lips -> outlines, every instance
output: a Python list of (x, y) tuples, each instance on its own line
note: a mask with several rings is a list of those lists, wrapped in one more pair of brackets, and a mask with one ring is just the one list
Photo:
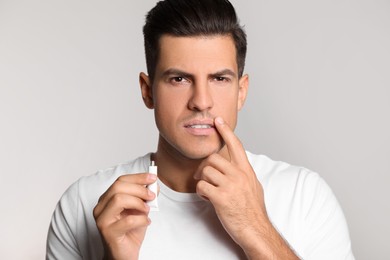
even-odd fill
[(194, 125), (186, 126), (189, 128), (195, 128), (200, 129), (213, 128), (213, 127), (212, 125), (204, 124), (198, 124)]
[(184, 126), (188, 133), (195, 136), (207, 136), (213, 134), (215, 131), (214, 123), (212, 119), (203, 119), (201, 120), (191, 120), (185, 123)]
[(206, 120), (192, 120), (188, 122), (185, 123), (184, 127), (188, 128), (203, 129), (214, 128), (214, 124), (213, 120), (209, 119), (204, 119)]

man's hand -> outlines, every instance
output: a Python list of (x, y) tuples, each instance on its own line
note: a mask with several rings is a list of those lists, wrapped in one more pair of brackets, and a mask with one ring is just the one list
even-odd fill
[(225, 229), (235, 242), (242, 248), (249, 258), (254, 259), (298, 259), (289, 247), (273, 227), (267, 215), (264, 199), (263, 189), (254, 172), (248, 160), (244, 149), (240, 141), (235, 135), (228, 125), (220, 118), (215, 118), (215, 126), (225, 143), (231, 160), (224, 159), (220, 154), (213, 154), (203, 161), (199, 167), (194, 177), (199, 180), (197, 187), (197, 193), (201, 196), (207, 199), (212, 203), (221, 222)]
[(145, 201), (154, 199), (156, 195), (149, 191), (146, 186), (156, 181), (156, 176), (152, 174), (144, 173), (137, 174), (125, 175), (118, 178), (100, 198), (98, 203), (94, 209), (93, 214), (98, 228), (103, 240), (105, 248), (105, 259), (138, 259), (139, 251), (144, 238), (147, 226), (150, 224), (150, 219), (148, 218), (149, 208)]

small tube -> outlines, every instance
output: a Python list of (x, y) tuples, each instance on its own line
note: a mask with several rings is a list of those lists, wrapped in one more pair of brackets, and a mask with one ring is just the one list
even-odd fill
[[(151, 211), (159, 211), (158, 204), (157, 196), (158, 190), (157, 179), (155, 182), (147, 186), (147, 188), (151, 191), (156, 194), (156, 196), (153, 200), (149, 201), (147, 201), (147, 203), (149, 206)], [(154, 161), (151, 161), (151, 163), (149, 167), (149, 173), (157, 175), (157, 166), (156, 166)]]

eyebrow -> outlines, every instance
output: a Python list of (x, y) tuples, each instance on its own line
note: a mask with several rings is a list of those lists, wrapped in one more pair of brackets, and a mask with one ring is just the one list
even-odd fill
[(229, 69), (224, 69), (220, 71), (218, 71), (216, 72), (211, 74), (211, 76), (216, 77), (220, 76), (227, 75), (234, 77), (237, 77), (236, 73), (233, 71)]
[[(167, 69), (167, 70), (163, 72), (162, 76), (165, 77), (171, 75), (178, 75), (184, 77), (193, 78), (193, 75), (190, 73), (174, 68), (170, 68), (172, 69)], [(209, 74), (209, 77), (217, 77), (225, 75), (229, 75), (233, 77), (237, 77), (237, 74), (233, 71), (229, 69), (222, 69), (224, 70), (217, 71), (213, 73)]]
[(163, 72), (162, 76), (165, 77), (171, 75), (179, 75), (183, 77), (192, 77), (192, 75), (191, 74), (181, 70), (173, 68), (172, 68), (170, 69), (169, 69)]

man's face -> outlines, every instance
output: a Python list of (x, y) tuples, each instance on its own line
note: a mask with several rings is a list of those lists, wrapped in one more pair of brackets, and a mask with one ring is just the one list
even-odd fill
[(192, 159), (201, 159), (219, 151), (223, 146), (220, 136), (214, 126), (214, 120), (215, 116), (221, 116), (233, 130), (236, 126), (238, 110), (242, 107), (246, 95), (248, 80), (246, 75), (239, 79), (236, 58), (235, 44), (230, 36), (186, 37), (165, 36), (160, 38), (160, 54), (156, 69), (152, 88), (148, 92), (152, 100), (148, 106), (155, 109), (155, 120), (160, 133), (159, 147), (170, 153)]

